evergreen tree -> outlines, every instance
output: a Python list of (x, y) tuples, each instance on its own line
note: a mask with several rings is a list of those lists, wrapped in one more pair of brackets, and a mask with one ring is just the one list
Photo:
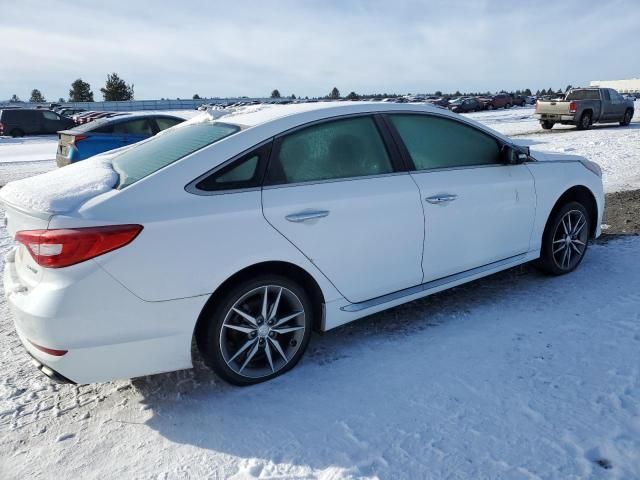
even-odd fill
[(271, 93), (270, 98), (277, 99), (281, 98), (281, 95), (278, 89), (274, 89)]
[(441, 91), (439, 91), (439, 90), (435, 92), (434, 95), (440, 97), (443, 95)]
[(9, 101), (11, 103), (16, 103), (21, 102), (20, 98), (15, 94), (13, 94)]
[(34, 103), (43, 103), (47, 101), (45, 99), (41, 92), (37, 89), (33, 89), (30, 97), (29, 102)]
[(290, 98), (295, 100), (297, 98), (295, 94), (291, 94), (291, 97)]
[(65, 103), (65, 99), (61, 97), (59, 97), (58, 102), (59, 103)]
[(523, 95), (531, 96), (532, 94), (531, 90), (528, 88), (526, 88), (523, 93), (525, 94)]
[(565, 88), (565, 92), (567, 92), (573, 88), (572, 85), (567, 85), (566, 90)]
[(336, 86), (334, 87), (328, 96), (328, 98), (333, 99), (340, 99), (340, 93)]
[(69, 91), (69, 101), (74, 102), (93, 102), (94, 100), (93, 93), (89, 83), (85, 82), (80, 78), (78, 78), (71, 84), (71, 88)]
[(134, 100), (134, 84), (127, 85), (124, 80), (119, 77), (116, 72), (108, 75), (105, 87), (100, 89), (103, 95), (104, 101), (119, 101)]
[(353, 91), (351, 91), (346, 97), (347, 100), (358, 100), (359, 98), (359, 96)]
[(201, 98), (197, 93), (193, 95), (192, 99), (197, 100), (201, 99)]

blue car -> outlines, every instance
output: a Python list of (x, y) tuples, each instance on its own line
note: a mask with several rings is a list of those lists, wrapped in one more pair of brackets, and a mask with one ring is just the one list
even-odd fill
[(124, 114), (108, 118), (99, 119), (70, 129), (58, 132), (59, 140), (56, 158), (57, 165), (61, 167), (113, 149), (136, 143), (152, 136), (161, 131), (183, 122), (184, 118), (161, 114)]

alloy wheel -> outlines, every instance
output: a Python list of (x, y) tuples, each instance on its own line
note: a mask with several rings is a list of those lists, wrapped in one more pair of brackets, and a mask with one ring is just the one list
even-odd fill
[(220, 333), (220, 351), (228, 367), (238, 375), (254, 379), (271, 375), (277, 373), (289, 364), (302, 344), (305, 332), (305, 312), (302, 302), (295, 293), (285, 287), (277, 285), (265, 285), (251, 290), (240, 297), (226, 314)]
[(557, 225), (553, 237), (552, 252), (554, 261), (559, 268), (566, 271), (570, 270), (576, 266), (580, 261), (585, 252), (587, 244), (588, 238), (587, 220), (584, 214), (578, 210), (569, 210), (561, 219)]

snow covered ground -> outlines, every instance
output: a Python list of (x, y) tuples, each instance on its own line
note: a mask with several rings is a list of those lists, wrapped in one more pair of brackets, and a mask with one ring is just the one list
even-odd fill
[[(640, 237), (628, 237), (593, 244), (578, 271), (560, 278), (544, 277), (529, 267), (518, 268), (394, 309), (312, 338), (308, 352), (295, 370), (269, 383), (242, 389), (225, 385), (200, 364), (192, 370), (112, 383), (82, 386), (54, 385), (31, 366), (16, 336), (0, 286), (0, 479), (47, 478), (214, 478), (250, 478), (537, 479), (635, 479), (640, 467)], [(535, 148), (583, 154), (604, 166), (609, 190), (640, 185), (640, 124), (624, 128), (597, 127), (587, 132), (561, 131), (541, 132), (525, 108), (471, 115)], [(23, 161), (38, 142), (23, 144), (23, 156), (5, 156), (5, 139), (0, 139), (0, 166), (0, 183), (53, 168), (52, 161)], [(0, 259), (12, 241), (0, 226)]]

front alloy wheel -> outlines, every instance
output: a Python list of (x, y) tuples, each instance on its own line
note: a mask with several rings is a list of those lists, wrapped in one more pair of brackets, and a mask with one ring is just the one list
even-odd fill
[(579, 210), (570, 210), (564, 214), (557, 226), (554, 234), (553, 247), (553, 258), (557, 267), (563, 270), (570, 271), (579, 263), (583, 256), (586, 249), (588, 239), (587, 220), (585, 215)]
[(586, 253), (591, 227), (588, 213), (583, 205), (577, 202), (570, 202), (557, 211), (546, 227), (543, 237), (541, 256), (538, 265), (547, 272), (556, 275), (560, 275), (571, 272), (580, 264)]
[(199, 345), (205, 361), (220, 377), (236, 385), (249, 385), (273, 378), (291, 369), (302, 356), (310, 337), (312, 310), (306, 293), (301, 287), (287, 279), (274, 276), (243, 283), (231, 291), (220, 305), (220, 309), (214, 315), (212, 321), (200, 332)]

